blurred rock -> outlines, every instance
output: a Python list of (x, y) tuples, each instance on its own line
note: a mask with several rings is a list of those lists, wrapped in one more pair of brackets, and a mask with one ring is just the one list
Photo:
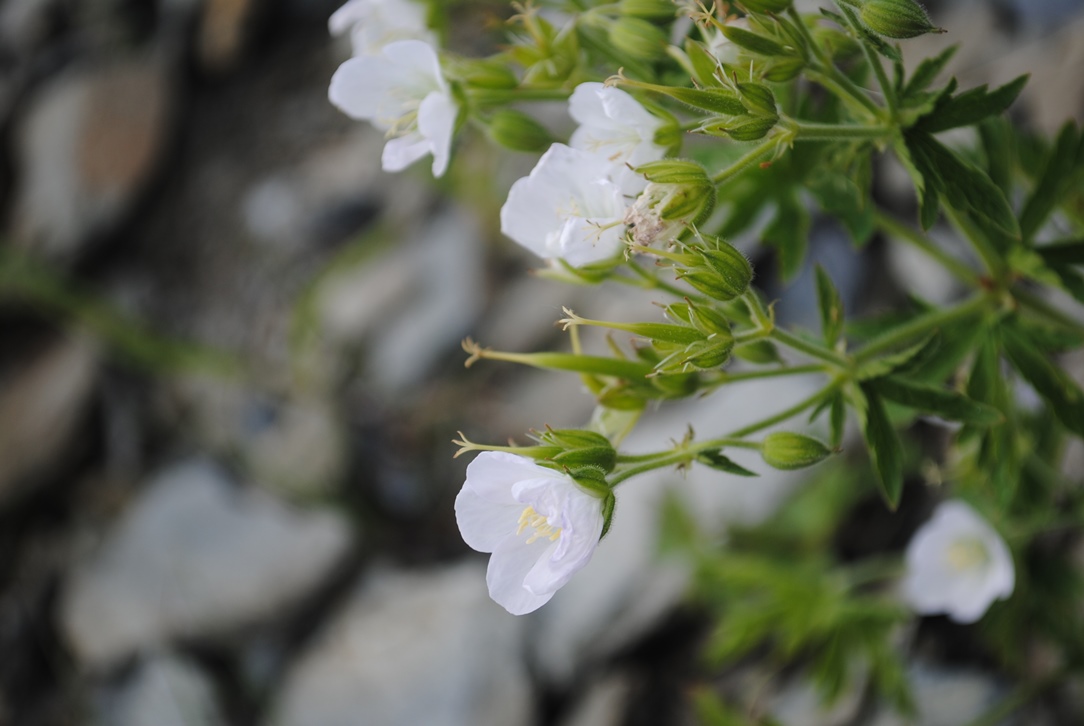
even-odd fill
[(50, 80), (29, 102), (15, 129), (15, 164), (18, 172), (13, 215), (13, 242), (53, 261), (70, 262), (86, 242), (109, 231), (130, 211), (161, 161), (170, 130), (173, 85), (163, 65), (151, 59), (133, 58), (89, 67), (76, 67)]
[(0, 506), (15, 498), (64, 459), (65, 449), (71, 444), (94, 393), (98, 369), (97, 348), (90, 339), (79, 336), (71, 336), (58, 341), (23, 363), (20, 369), (0, 380)]
[(158, 474), (110, 532), (95, 555), (75, 567), (66, 584), (61, 605), (61, 627), (78, 658), (92, 667), (107, 665), (134, 652), (150, 649), (176, 637), (197, 638), (219, 634), (276, 617), (318, 587), (350, 547), (350, 533), (342, 518), (325, 512), (295, 512), (260, 490), (236, 487), (216, 465), (195, 459), (175, 465)]
[(206, 676), (192, 664), (173, 655), (164, 654), (153, 656), (141, 663), (119, 688), (106, 693), (100, 698), (93, 726), (223, 726), (226, 722), (216, 702), (213, 685)]
[[(761, 474), (753, 481), (698, 466), (683, 474), (667, 469), (645, 474), (621, 484), (612, 528), (589, 562), (537, 615), (538, 627), (532, 631), (534, 650), (543, 674), (556, 682), (566, 682), (584, 668), (620, 650), (655, 626), (661, 617), (681, 601), (689, 580), (686, 566), (677, 560), (663, 560), (656, 555), (659, 504), (670, 488), (683, 500), (706, 532), (720, 532), (727, 522), (755, 523), (770, 515), (790, 491), (802, 481), (806, 473), (772, 470), (753, 452), (728, 450), (727, 455), (740, 464)], [(690, 423), (700, 439), (716, 438), (812, 394), (818, 385), (816, 377), (797, 377), (737, 384), (712, 394), (709, 404), (700, 399), (669, 406), (646, 418), (627, 439), (622, 451), (632, 454), (661, 450), (682, 437)], [(804, 421), (799, 418), (781, 427), (786, 430), (802, 430)]]
[(240, 459), (240, 463), (255, 482), (289, 497), (309, 497), (327, 494), (341, 480), (348, 462), (347, 442), (342, 423), (331, 402), (315, 396), (288, 398), (275, 397), (233, 382), (211, 377), (190, 377), (176, 381), (174, 391), (188, 409), (194, 434), (202, 444), (214, 451)]
[(591, 685), (566, 718), (561, 721), (561, 726), (621, 726), (625, 721), (632, 684), (627, 676), (618, 674), (609, 676)]
[[(951, 668), (917, 660), (909, 667), (908, 672), (918, 713), (916, 719), (906, 719), (894, 713), (882, 713), (871, 722), (871, 726), (956, 726), (973, 723), (1006, 696), (1006, 685), (988, 674), (970, 668)], [(999, 721), (1003, 726), (1014, 721)]]
[(197, 55), (202, 66), (211, 72), (223, 72), (231, 69), (241, 60), (255, 10), (258, 5), (258, 0), (204, 0), (203, 12), (200, 21), (197, 44)]
[(812, 682), (807, 678), (799, 676), (790, 679), (778, 690), (770, 694), (765, 700), (766, 709), (780, 723), (790, 726), (847, 726), (854, 723), (861, 705), (862, 695), (860, 690), (845, 691), (833, 705), (826, 707), (820, 694)]
[(32, 49), (43, 39), (48, 27), (47, 16), (56, 4), (55, 0), (8, 0), (0, 5), (0, 45), (13, 54), (22, 54)]
[(286, 677), (271, 722), (279, 726), (499, 726), (531, 723), (531, 686), (521, 660), (522, 621), (510, 616), (487, 598), (484, 567), (474, 563), (428, 572), (378, 574), (362, 585), (301, 656)]
[(390, 396), (419, 381), (469, 331), (484, 303), (482, 232), (476, 218), (464, 208), (458, 207), (443, 211), (382, 257), (331, 277), (320, 292), (318, 306), (324, 332), (342, 342), (366, 339), (368, 356), (364, 368), (373, 389)]

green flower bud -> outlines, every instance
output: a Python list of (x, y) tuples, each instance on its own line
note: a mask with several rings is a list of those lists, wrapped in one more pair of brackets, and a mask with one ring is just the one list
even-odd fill
[(550, 146), (554, 139), (548, 130), (527, 114), (513, 109), (502, 109), (493, 114), (489, 121), (488, 132), (493, 141), (506, 148), (517, 151), (532, 152), (542, 151)]
[(596, 447), (610, 447), (610, 442), (606, 437), (596, 432), (582, 429), (548, 429), (539, 436), (541, 441), (568, 449)]
[(666, 20), (675, 18), (677, 8), (671, 0), (621, 0), (618, 5), (620, 13), (624, 15), (653, 20)]
[(868, 0), (859, 8), (859, 17), (868, 28), (879, 35), (896, 39), (906, 39), (933, 32), (943, 32), (943, 30), (933, 26), (926, 11), (914, 0)]
[(737, 3), (745, 10), (751, 13), (781, 13), (788, 9), (792, 4), (792, 0), (741, 0)]
[(737, 89), (742, 99), (743, 103), (753, 114), (767, 117), (778, 116), (775, 97), (772, 91), (765, 85), (752, 82), (741, 82), (737, 84)]
[(730, 323), (721, 311), (713, 307), (689, 303), (688, 308), (691, 322), (695, 327), (706, 335), (719, 334), (731, 335), (731, 328)]
[(587, 465), (572, 469), (566, 467), (569, 476), (582, 488), (595, 496), (603, 499), (612, 496), (612, 491), (605, 477), (607, 472), (593, 466)]
[(519, 85), (519, 81), (507, 62), (485, 59), (460, 59), (448, 61), (448, 75), (470, 87), (501, 90), (514, 88)]
[(801, 71), (805, 65), (805, 60), (800, 57), (775, 59), (764, 73), (764, 79), (771, 82), (785, 82), (794, 79)]
[(804, 468), (820, 462), (832, 452), (821, 442), (809, 436), (788, 432), (776, 432), (767, 435), (763, 441), (761, 452), (763, 460), (774, 468), (784, 470), (792, 470)]
[(700, 291), (717, 300), (726, 301), (739, 297), (746, 292), (753, 277), (752, 267), (743, 254), (731, 245), (718, 238), (705, 237), (706, 247), (693, 247), (689, 249), (700, 257), (702, 264), (688, 270), (679, 271), (679, 276)]
[(668, 42), (667, 34), (660, 28), (641, 18), (625, 16), (618, 19), (610, 26), (609, 35), (610, 43), (620, 52), (638, 59), (653, 61), (662, 59), (666, 53), (665, 49)]
[(553, 462), (569, 468), (588, 467), (606, 472), (612, 471), (616, 463), (616, 453), (608, 441), (606, 446), (601, 446), (585, 448), (579, 448), (563, 452), (553, 457)]
[(763, 116), (761, 117), (752, 117), (733, 123), (727, 124), (722, 130), (735, 141), (752, 141), (762, 139), (778, 122), (778, 116)]

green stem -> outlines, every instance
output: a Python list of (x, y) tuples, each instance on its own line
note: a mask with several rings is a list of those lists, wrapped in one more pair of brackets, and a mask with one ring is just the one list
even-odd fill
[(991, 275), (998, 280), (1003, 279), (1007, 269), (1001, 255), (987, 239), (984, 233), (976, 227), (953, 207), (946, 203), (941, 206), (948, 218), (957, 229), (972, 245), (982, 259)]
[(683, 444), (673, 449), (645, 454), (618, 454), (617, 463), (641, 463), (670, 459), (676, 456), (680, 456), (690, 460), (702, 451), (730, 447), (734, 448), (757, 449), (761, 447), (760, 443), (731, 438), (719, 438), (700, 442)]
[(869, 43), (863, 41), (860, 36), (860, 29), (854, 28), (856, 35), (859, 35), (858, 41), (863, 50), (868, 63), (872, 68), (877, 79), (888, 111), (889, 119), (895, 123), (898, 118), (898, 107), (894, 88), (891, 84), (876, 53)]
[(837, 379), (811, 396), (788, 408), (772, 416), (729, 433), (727, 438), (741, 438), (770, 427), (776, 424), (791, 418), (816, 405), (835, 393), (842, 384), (842, 380)]
[(806, 54), (807, 61), (816, 61), (817, 69), (807, 69), (806, 74), (846, 103), (850, 104), (865, 113), (869, 114), (874, 118), (879, 119), (883, 117), (883, 110), (869, 98), (868, 94), (838, 69), (816, 41), (812, 37), (797, 11), (792, 6), (786, 10), (796, 28), (806, 41), (806, 50), (811, 51), (812, 55)]
[(990, 304), (990, 297), (985, 293), (981, 293), (960, 304), (946, 309), (938, 309), (920, 316), (874, 339), (855, 352), (854, 356), (856, 363), (861, 363), (885, 351), (899, 346), (916, 338), (949, 324), (977, 316), (986, 311)]
[(973, 286), (978, 286), (981, 282), (978, 274), (964, 263), (948, 254), (924, 235), (900, 223), (887, 214), (880, 210), (874, 210), (875, 223), (885, 234), (902, 239), (938, 261), (947, 270), (961, 281)]
[(516, 102), (533, 101), (545, 101), (566, 100), (570, 95), (570, 91), (563, 89), (533, 88), (496, 89), (475, 88), (467, 91), (468, 98), (475, 106), (501, 106)]
[(638, 276), (639, 280), (615, 274), (611, 279), (618, 282), (639, 287), (643, 289), (656, 289), (664, 291), (679, 298), (703, 303), (708, 302), (706, 298), (691, 291), (683, 289), (661, 280), (638, 264), (632, 258), (625, 264)]
[(879, 124), (861, 125), (847, 125), (792, 121), (793, 126), (797, 133), (795, 141), (825, 141), (863, 139), (884, 139), (893, 133), (893, 128)]
[(825, 366), (821, 364), (809, 364), (809, 365), (778, 368), (764, 370), (744, 371), (735, 373), (719, 372), (710, 377), (706, 373), (701, 379), (700, 386), (701, 390), (707, 390), (731, 383), (747, 381), (817, 373), (827, 373)]
[(845, 357), (826, 348), (796, 335), (776, 327), (771, 331), (771, 337), (778, 342), (802, 353), (845, 369), (850, 368), (850, 363)]
[(720, 185), (740, 174), (773, 154), (777, 143), (775, 137), (769, 137), (736, 161), (732, 165), (715, 175), (712, 180), (716, 185)]

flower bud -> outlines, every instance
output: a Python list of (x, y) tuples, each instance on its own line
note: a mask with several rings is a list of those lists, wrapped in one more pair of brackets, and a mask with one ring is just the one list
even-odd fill
[(679, 277), (701, 292), (717, 300), (727, 301), (743, 295), (748, 288), (753, 276), (753, 271), (749, 262), (741, 252), (721, 239), (712, 237), (704, 237), (705, 247), (690, 247), (690, 251), (698, 255), (702, 263), (690, 269), (679, 271)]
[(933, 32), (944, 32), (933, 26), (925, 10), (915, 0), (868, 0), (859, 8), (859, 17), (868, 28), (879, 35), (896, 39), (906, 39)]
[(612, 495), (611, 488), (605, 477), (606, 472), (594, 466), (588, 465), (572, 469), (567, 469), (568, 475), (584, 490), (598, 498), (604, 499)]
[(769, 117), (778, 115), (775, 96), (771, 90), (763, 84), (752, 82), (738, 82), (736, 86), (744, 104), (752, 114), (762, 116)]
[(671, 0), (620, 0), (618, 7), (622, 15), (630, 16), (652, 20), (666, 20), (675, 18), (677, 8)]
[(644, 174), (649, 180), (655, 177), (675, 180), (670, 182), (650, 182), (626, 213), (625, 224), (629, 226), (634, 242), (647, 247), (657, 241), (665, 242), (680, 237), (690, 225), (697, 223), (713, 211), (715, 200), (715, 188), (701, 166), (688, 162), (656, 162), (653, 166), (663, 164), (681, 165), (686, 164), (693, 168), (693, 172), (684, 172), (679, 169)]
[(661, 60), (665, 55), (665, 50), (668, 40), (666, 33), (660, 28), (641, 18), (630, 16), (624, 16), (616, 20), (611, 26), (609, 32), (609, 39), (615, 49), (622, 53), (635, 58), (650, 61)]
[(709, 123), (699, 129), (705, 133), (715, 136), (728, 136), (737, 141), (752, 141), (762, 139), (778, 122), (778, 116), (772, 115), (770, 116), (751, 116), (732, 121)]
[(808, 467), (821, 461), (828, 456), (831, 452), (823, 443), (809, 436), (788, 432), (777, 432), (767, 435), (763, 440), (761, 452), (763, 460), (774, 468), (784, 470), (794, 470)]
[(731, 335), (730, 323), (721, 311), (713, 307), (688, 303), (690, 321), (695, 327), (706, 335), (720, 334)]
[(740, 0), (739, 5), (748, 12), (755, 13), (780, 13), (788, 9), (792, 5), (792, 0)]
[(500, 90), (515, 88), (520, 82), (507, 63), (484, 59), (461, 59), (448, 61), (448, 74), (469, 87)]
[(605, 473), (613, 470), (616, 463), (616, 453), (608, 439), (600, 434), (591, 431), (578, 429), (548, 429), (544, 432), (536, 435), (539, 441), (549, 445), (558, 447), (563, 450), (549, 459), (555, 463), (569, 469), (575, 469), (581, 467), (592, 467)]
[(548, 130), (531, 117), (524, 113), (513, 109), (502, 109), (493, 114), (489, 121), (488, 131), (491, 138), (498, 144), (512, 150), (528, 152), (537, 152), (548, 148), (554, 139)]

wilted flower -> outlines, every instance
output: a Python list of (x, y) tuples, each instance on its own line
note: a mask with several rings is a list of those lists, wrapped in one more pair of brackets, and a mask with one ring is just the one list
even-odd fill
[(1010, 551), (997, 532), (968, 505), (958, 499), (941, 503), (932, 518), (916, 532), (906, 551), (906, 575), (902, 583), (904, 599), (920, 614), (935, 614), (944, 613), (957, 622), (970, 623), (979, 620), (994, 600), (1007, 598), (1014, 589), (1015, 578), (1013, 562)]
[(500, 214), (502, 233), (541, 257), (549, 259), (560, 258), (575, 266), (608, 259), (621, 250), (626, 203), (621, 190), (612, 178), (613, 167), (605, 157), (554, 143), (540, 159), (530, 175), (515, 181)]
[(589, 561), (597, 546), (604, 525), (603, 500), (583, 489), (565, 474), (540, 466), (528, 458), (504, 452), (482, 452), (467, 468), (466, 482), (454, 502), (457, 522), (465, 542), (476, 551), (492, 553), (487, 570), (487, 583), (492, 599), (514, 615), (526, 614), (540, 608)]
[(667, 148), (656, 143), (656, 135), (665, 122), (649, 112), (627, 92), (595, 82), (589, 82), (578, 85), (569, 100), (570, 115), (580, 124), (569, 140), (572, 147), (605, 156), (615, 167), (614, 177), (624, 193), (634, 195), (643, 190), (647, 182), (628, 168), (663, 158)]
[(435, 43), (435, 37), (426, 24), (426, 6), (412, 0), (350, 0), (329, 17), (329, 30), (334, 37), (349, 33), (354, 55), (370, 55), (379, 52), (385, 45), (398, 40), (415, 39)]
[(443, 77), (436, 52), (429, 44), (419, 40), (403, 40), (388, 44), (376, 55), (351, 58), (342, 64), (332, 78), (328, 95), (332, 103), (353, 118), (368, 120), (388, 135), (382, 158), (382, 166), (385, 171), (400, 171), (427, 154), (433, 154), (432, 173), (440, 177), (447, 168), (451, 144), (458, 108)]

